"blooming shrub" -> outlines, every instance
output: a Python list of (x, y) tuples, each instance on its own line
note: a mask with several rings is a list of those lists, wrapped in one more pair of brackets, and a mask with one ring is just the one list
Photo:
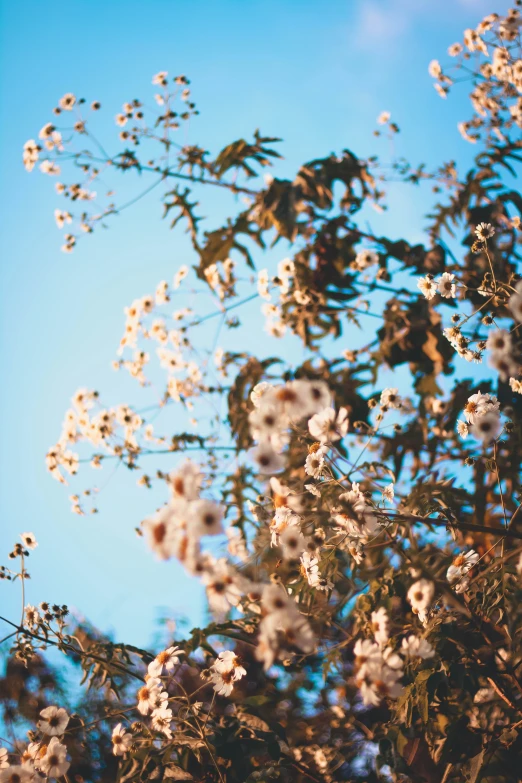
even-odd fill
[[(452, 161), (431, 172), (398, 159), (391, 174), (413, 187), (430, 182), (438, 199), (428, 220), (429, 246), (383, 237), (359, 226), (367, 206), (384, 209), (387, 168), (376, 158), (362, 160), (348, 150), (303, 164), (292, 181), (260, 174), (279, 158), (275, 138), (260, 135), (232, 142), (214, 157), (198, 145), (178, 145), (175, 131), (198, 114), (186, 78), (155, 75), (157, 117), (137, 99), (125, 104), (115, 119), (123, 151), (110, 157), (91, 131), (92, 113), (102, 109), (66, 93), (38, 136), (24, 145), (23, 165), (60, 178), (56, 188), (68, 205), (54, 214), (67, 252), (126, 206), (105, 201), (92, 190), (104, 178), (128, 171), (152, 176), (152, 186), (163, 187), (164, 216), (188, 228), (196, 262), (177, 266), (172, 278), (129, 304), (114, 368), (159, 391), (157, 404), (147, 411), (109, 401), (92, 389), (77, 390), (46, 464), (54, 480), (73, 485), (72, 510), (80, 516), (95, 511), (102, 494), (82, 483), (89, 469), (116, 462), (131, 468), (141, 487), (161, 486), (164, 502), (143, 521), (144, 555), (177, 560), (204, 585), (214, 621), (156, 653), (112, 641), (68, 613), (67, 605), (25, 605), (22, 622), (6, 622), (13, 653), (0, 691), (5, 717), (28, 729), (28, 742), (18, 737), (0, 751), (0, 783), (65, 777), (69, 780), (332, 781), (518, 781), (522, 770), (522, 532), (520, 462), (522, 416), (520, 234), (522, 199), (512, 185), (518, 162), (522, 121), (522, 59), (519, 11), (491, 14), (449, 49), (450, 66), (432, 60), (428, 68), (443, 99), (456, 81), (471, 80), (473, 117), (459, 125), (463, 138), (479, 147), (473, 168), (462, 175)], [(305, 358), (298, 364), (252, 351), (248, 324), (253, 308), (260, 311), (267, 331), (276, 338), (301, 341)], [(70, 707), (42, 651), (55, 646), (81, 668), (89, 694)], [(233, 214), (222, 226), (203, 231), (197, 198), (209, 188), (219, 189)], [(25, 586), (27, 562), (37, 545), (34, 534), (24, 532), (1, 576)], [(175, 407), (185, 428), (172, 434), (151, 423), (152, 415)], [(255, 270), (263, 250), (278, 241), (287, 255), (272, 269)], [(396, 135), (400, 130), (383, 111), (377, 134)], [(221, 331), (235, 333), (234, 351), (219, 347)], [(208, 314), (190, 307), (196, 296), (214, 303)], [(179, 291), (186, 306), (172, 309)], [(207, 323), (219, 324), (208, 342)]]

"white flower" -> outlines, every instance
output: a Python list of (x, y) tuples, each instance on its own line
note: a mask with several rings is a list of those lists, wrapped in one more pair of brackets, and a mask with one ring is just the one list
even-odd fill
[(168, 559), (172, 556), (175, 543), (175, 530), (172, 523), (173, 517), (173, 509), (170, 503), (161, 509), (152, 517), (143, 521), (142, 526), (148, 543), (150, 547), (160, 559), (164, 560)]
[(442, 73), (442, 69), (438, 60), (434, 59), (429, 62), (428, 71), (429, 75), (434, 78), (438, 78)]
[(63, 110), (70, 111), (74, 106), (76, 102), (76, 99), (73, 93), (66, 93), (59, 101), (59, 107)]
[(189, 271), (188, 266), (184, 265), (179, 268), (179, 269), (176, 273), (173, 280), (173, 288), (178, 289), (183, 279), (188, 275)]
[(399, 408), (401, 405), (401, 400), (397, 388), (385, 388), (381, 394), (380, 401), (380, 406), (395, 409)]
[(446, 574), (447, 580), (451, 583), (459, 579), (468, 573), (471, 569), (479, 561), (479, 555), (474, 550), (470, 550), (466, 553), (462, 553), (457, 556), (449, 567)]
[(361, 691), (363, 702), (366, 706), (378, 706), (381, 702), (383, 698), (398, 698), (401, 694), (403, 690), (403, 686), (399, 681), (402, 675), (400, 670), (387, 665), (384, 660), (370, 659), (360, 669), (357, 676), (356, 682)]
[(55, 736), (62, 735), (69, 722), (69, 717), (65, 709), (54, 706), (49, 706), (40, 712), (40, 716), (42, 720), (38, 721), (37, 726), (42, 733), (51, 736)]
[(517, 294), (512, 294), (509, 300), (508, 305), (513, 317), (517, 321), (522, 321), (522, 295), (515, 293)]
[(377, 119), (377, 123), (383, 125), (389, 122), (389, 121), (391, 117), (391, 113), (388, 111), (382, 111), (378, 117)]
[(227, 550), (232, 557), (239, 558), (243, 563), (247, 563), (249, 557), (245, 539), (240, 529), (234, 526), (228, 526), (225, 531), (228, 539)]
[(190, 501), (198, 498), (203, 478), (199, 467), (191, 459), (186, 459), (175, 472), (171, 473), (169, 477), (169, 482), (172, 489), (173, 496), (176, 498), (183, 498)]
[(157, 708), (151, 713), (151, 724), (154, 729), (163, 733), (168, 739), (172, 739), (172, 733), (170, 727), (173, 717), (172, 710), (165, 705)]
[(386, 664), (390, 668), (398, 670), (403, 668), (404, 663), (401, 657), (390, 647), (386, 647), (382, 652), (382, 656), (383, 660)]
[(267, 268), (259, 271), (258, 275), (257, 288), (259, 294), (261, 298), (267, 301), (271, 301), (271, 296), (269, 292), (269, 278)]
[(482, 441), (484, 445), (488, 445), (498, 437), (502, 426), (500, 418), (497, 412), (489, 412), (478, 418), (472, 426), (470, 430), (472, 435), (477, 439)]
[(68, 212), (57, 209), (55, 209), (54, 214), (57, 227), (61, 229), (67, 222), (68, 224), (72, 223), (72, 215)]
[(401, 648), (403, 655), (410, 657), (419, 657), (423, 659), (427, 659), (433, 657), (435, 654), (433, 647), (423, 638), (411, 635), (407, 638), (403, 638)]
[(38, 545), (34, 533), (29, 532), (25, 532), (20, 535), (20, 537), (24, 545), (27, 549), (34, 550)]
[(308, 454), (307, 458), (306, 458), (304, 467), (306, 474), (315, 478), (319, 478), (324, 470), (325, 464), (324, 456), (327, 450), (323, 447), (321, 447)]
[(133, 739), (131, 734), (126, 732), (122, 723), (118, 723), (113, 730), (112, 734), (113, 754), (116, 756), (123, 756), (129, 749), (132, 744)]
[(0, 747), (0, 770), (5, 769), (9, 767), (8, 754), (8, 752), (6, 748), (4, 748)]
[(211, 668), (211, 679), (214, 684), (214, 689), (218, 695), (229, 696), (232, 692), (235, 683), (246, 675), (246, 671), (236, 654), (231, 651), (225, 651), (220, 653), (217, 660)]
[(376, 611), (372, 612), (371, 619), (372, 628), (374, 633), (375, 640), (381, 648), (389, 641), (389, 618), (385, 608), (381, 607)]
[(382, 494), (384, 499), (390, 501), (388, 502), (392, 502), (394, 498), (394, 484), (393, 482), (383, 489)]
[(457, 431), (459, 435), (463, 438), (467, 437), (469, 433), (469, 429), (468, 425), (465, 421), (461, 420), (458, 420), (457, 425)]
[(412, 607), (412, 611), (419, 616), (420, 621), (424, 623), (427, 621), (427, 614), (434, 595), (434, 583), (423, 578), (410, 585), (407, 595), (407, 599)]
[(27, 171), (32, 171), (39, 157), (39, 152), (40, 148), (34, 139), (30, 139), (24, 144), (23, 155), (23, 164)]
[(308, 423), (308, 428), (312, 437), (322, 443), (338, 440), (346, 435), (349, 425), (347, 408), (341, 408), (337, 415), (333, 408), (325, 408), (323, 411), (312, 416)]
[(279, 536), (279, 544), (283, 551), (283, 557), (288, 560), (299, 558), (305, 549), (306, 544), (303, 536), (299, 528), (295, 525), (291, 525), (286, 527)]
[(305, 551), (300, 557), (301, 565), (301, 571), (307, 580), (309, 585), (312, 587), (316, 587), (319, 582), (320, 576), (317, 557)]
[(202, 581), (206, 588), (207, 597), (212, 611), (220, 615), (226, 613), (233, 606), (237, 606), (241, 599), (241, 592), (238, 585), (238, 581), (234, 570), (223, 557), (216, 561), (212, 560), (207, 566), (202, 577)]
[(264, 396), (274, 391), (274, 386), (266, 382), (261, 382), (254, 386), (250, 394), (250, 398), (253, 404), (257, 408), (259, 408)]
[(211, 680), (214, 684), (214, 690), (219, 695), (228, 696), (232, 693), (234, 685), (234, 680), (232, 671), (223, 671), (225, 672), (212, 671)]
[(379, 528), (377, 519), (373, 513), (370, 506), (366, 503), (364, 496), (361, 492), (357, 483), (352, 483), (352, 489), (340, 495), (338, 499), (342, 502), (341, 511), (335, 515), (335, 520), (339, 527), (338, 529), (343, 535), (347, 534), (353, 539), (359, 539), (365, 541), (376, 533)]
[(522, 381), (515, 379), (517, 378), (511, 377), (509, 380), (509, 384), (512, 391), (519, 394), (522, 394)]
[(0, 783), (32, 783), (34, 776), (34, 770), (32, 770), (28, 767), (18, 765), (14, 765), (0, 770)]
[(490, 366), (496, 369), (502, 381), (507, 382), (509, 377), (519, 374), (520, 368), (519, 364), (513, 360), (509, 354), (497, 352), (499, 353), (491, 353), (488, 362)]
[[(284, 660), (290, 651), (297, 649), (304, 653), (310, 653), (314, 651), (315, 647), (313, 632), (306, 618), (302, 616), (298, 610), (297, 605), (292, 599), (288, 599), (285, 605), (283, 597), (277, 597), (274, 592), (274, 603), (283, 608), (277, 608), (264, 617), (260, 624), (259, 629), (258, 643), (255, 654), (258, 660), (263, 661), (265, 670), (269, 668), (277, 657)], [(263, 594), (263, 606), (265, 606), (265, 594)]]
[(357, 668), (359, 668), (370, 659), (381, 660), (382, 654), (379, 645), (375, 642), (365, 639), (358, 639), (354, 646), (355, 664)]
[(286, 506), (296, 512), (300, 511), (303, 505), (300, 495), (297, 494), (286, 485), (281, 482), (276, 476), (271, 477), (269, 483), (273, 496), (274, 506)]
[(463, 593), (467, 591), (470, 585), (470, 581), (469, 578), (464, 576), (459, 579), (452, 587), (456, 593)]
[(437, 289), (440, 294), (443, 298), (454, 298), (456, 294), (456, 286), (453, 282), (455, 275), (450, 273), (443, 273), (438, 282)]
[(276, 510), (270, 525), (271, 539), (271, 545), (275, 546), (279, 544), (279, 539), (286, 529), (290, 527), (295, 528), (300, 532), (300, 518), (292, 509), (287, 506), (279, 506)]
[(349, 553), (354, 560), (356, 564), (361, 564), (365, 557), (365, 555), (362, 540), (351, 540), (347, 548)]
[(275, 404), (263, 403), (249, 414), (250, 430), (253, 438), (259, 441), (270, 440), (274, 435), (277, 439), (281, 432), (286, 429), (288, 422), (280, 407)]
[(288, 596), (283, 587), (276, 585), (268, 584), (263, 588), (262, 598), (261, 600), (263, 609), (269, 614), (275, 612), (279, 612), (292, 609), (293, 600)]
[(45, 743), (37, 742), (30, 742), (27, 747), (25, 751), (22, 755), (21, 759), (23, 766), (24, 766), (30, 769), (33, 767), (31, 765), (36, 763), (42, 752), (45, 752)]
[(429, 300), (433, 299), (437, 291), (437, 283), (430, 274), (429, 276), (423, 277), (418, 280), (417, 286), (421, 291), (425, 298)]
[(251, 456), (258, 465), (260, 474), (271, 474), (276, 473), (284, 469), (285, 465), (285, 461), (283, 457), (277, 453), (269, 442), (261, 443), (251, 451)]
[(328, 386), (324, 381), (317, 380), (313, 381), (308, 380), (295, 382), (299, 387), (302, 393), (304, 400), (305, 412), (303, 415), (309, 416), (316, 413), (319, 413), (326, 408), (330, 407), (332, 395)]
[(40, 169), (43, 173), (51, 175), (59, 175), (61, 170), (60, 167), (49, 160), (44, 160), (40, 165)]
[(55, 126), (51, 123), (46, 123), (41, 129), (39, 133), (39, 138), (43, 140), (50, 138), (55, 130)]
[(59, 741), (57, 737), (53, 737), (47, 747), (45, 756), (39, 760), (39, 769), (51, 778), (57, 778), (66, 774), (71, 764), (66, 759), (67, 750), (66, 746)]
[(487, 340), (486, 348), (496, 353), (503, 354), (510, 354), (512, 347), (512, 341), (510, 333), (503, 329), (499, 329), (490, 333)]
[(295, 271), (295, 266), (294, 261), (290, 258), (285, 258), (278, 263), (277, 272), (278, 277), (284, 280), (294, 275)]
[(152, 80), (152, 84), (155, 85), (165, 85), (166, 83), (166, 77), (168, 76), (168, 72), (166, 71), (161, 71), (159, 72), (153, 76)]
[(179, 654), (183, 654), (181, 648), (172, 646), (159, 653), (153, 661), (148, 664), (148, 675), (156, 679), (162, 675), (164, 669), (168, 672), (172, 671), (175, 665), (179, 664)]
[(40, 619), (40, 615), (38, 611), (35, 607), (31, 605), (27, 605), (24, 610), (25, 621), (30, 628), (36, 625)]
[[(293, 420), (299, 420), (314, 413), (318, 410), (322, 410), (325, 406), (324, 402), (318, 409), (310, 396), (308, 386), (308, 382), (303, 380), (295, 380), (286, 383), (275, 391), (276, 400), (283, 406), (284, 411), (289, 418)], [(328, 405), (329, 403), (329, 391), (327, 393)], [(318, 385), (323, 387), (323, 384)]]
[(364, 250), (356, 253), (355, 264), (359, 270), (363, 270), (377, 263), (378, 263), (379, 258), (377, 253), (373, 251), (369, 250)]
[(145, 685), (139, 689), (137, 695), (138, 701), (137, 708), (142, 715), (146, 715), (158, 706), (158, 700), (160, 699), (161, 689), (161, 682), (159, 679), (150, 677), (147, 681)]
[(218, 657), (213, 666), (214, 669), (221, 672), (233, 670), (235, 680), (238, 680), (247, 674), (246, 670), (243, 666), (241, 660), (234, 651), (227, 650), (219, 653)]
[(475, 424), (478, 419), (487, 413), (498, 412), (500, 405), (496, 397), (488, 394), (483, 394), (479, 391), (469, 397), (463, 411), (466, 419), (469, 424)]
[(475, 234), (480, 241), (484, 241), (491, 237), (495, 234), (495, 230), (491, 224), (485, 222), (478, 224), (475, 230)]
[(197, 537), (209, 535), (218, 535), (223, 532), (222, 521), (224, 514), (223, 507), (212, 501), (203, 499), (190, 502), (189, 509), (190, 518), (189, 523), (189, 531)]

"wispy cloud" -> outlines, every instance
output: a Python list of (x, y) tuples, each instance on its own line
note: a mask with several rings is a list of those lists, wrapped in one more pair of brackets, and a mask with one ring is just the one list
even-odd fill
[(360, 0), (355, 6), (356, 10), (354, 24), (350, 32), (350, 37), (357, 49), (364, 51), (376, 51), (377, 48), (389, 50), (396, 49), (399, 44), (403, 45), (409, 34), (418, 24), (420, 20), (431, 20), (438, 25), (448, 19), (448, 13), (453, 20), (456, 15), (462, 18), (462, 23), (468, 26), (478, 23), (483, 15), (492, 11), (506, 11), (509, 2), (500, 0), (436, 0), (436, 2), (422, 2), (422, 0)]
[(366, 51), (378, 47), (388, 47), (404, 37), (408, 33), (420, 11), (422, 13), (422, 4), (413, 0), (392, 0), (388, 2), (380, 2), (376, 0), (367, 0), (359, 4), (359, 10), (355, 20), (355, 27), (352, 32), (353, 39), (358, 49)]

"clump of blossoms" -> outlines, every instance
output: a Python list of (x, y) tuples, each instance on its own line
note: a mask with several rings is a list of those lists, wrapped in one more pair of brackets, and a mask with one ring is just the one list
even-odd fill
[(70, 763), (67, 758), (67, 747), (64, 740), (64, 733), (69, 723), (70, 718), (65, 709), (54, 706), (50, 706), (40, 711), (40, 719), (37, 724), (36, 731), (32, 732), (33, 738), (25, 748), (20, 748), (17, 752), (17, 758), (11, 758), (11, 754), (4, 747), (0, 751), (0, 780), (4, 783), (29, 783), (35, 779), (56, 779), (66, 775), (70, 767)]
[(225, 696), (231, 696), (234, 686), (234, 684), (247, 674), (246, 670), (242, 665), (240, 660), (233, 651), (224, 651), (218, 654), (218, 657), (210, 669), (210, 680), (212, 681), (214, 690), (218, 695)]
[[(433, 59), (428, 68), (444, 98), (462, 81), (470, 80), (473, 116), (459, 128), (479, 152), (469, 173), (454, 159), (431, 171), (400, 156), (383, 166), (377, 156), (361, 159), (349, 150), (308, 161), (289, 178), (266, 173), (280, 159), (276, 139), (256, 132), (213, 152), (191, 140), (197, 113), (187, 78), (161, 71), (153, 76), (153, 101), (133, 99), (113, 109), (118, 152), (110, 157), (101, 150), (95, 121), (101, 105), (66, 92), (45, 124), (23, 148), (23, 165), (58, 179), (53, 217), (68, 253), (117, 213), (121, 196), (101, 197), (107, 179), (155, 176), (168, 223), (187, 227), (191, 245), (165, 278), (125, 306), (123, 330), (113, 365), (137, 381), (139, 399), (120, 404), (87, 387), (77, 390), (46, 464), (53, 478), (67, 485), (73, 513), (103, 512), (104, 482), (85, 489), (85, 469), (124, 465), (150, 499), (145, 519), (128, 521), (165, 568), (179, 561), (205, 593), (211, 617), (200, 627), (175, 633), (170, 622), (161, 623), (153, 652), (106, 637), (63, 605), (37, 601), (27, 567), (37, 545), (35, 534), (24, 531), (0, 570), (6, 589), (21, 587), (23, 614), (6, 622), (5, 643), (11, 646), (8, 677), (0, 682), (0, 701), (14, 728), (0, 749), (0, 783), (68, 776), (67, 780), (203, 780), (220, 783), (266, 780), (365, 781), (385, 779), (454, 783), (467, 779), (515, 783), (521, 749), (522, 576), (521, 477), (522, 430), (520, 200), (505, 176), (519, 165), (520, 13), (516, 10), (487, 16), (448, 51), (452, 67)], [(386, 204), (386, 182), (397, 179), (417, 187), (429, 181), (434, 197), (424, 242), (383, 234), (379, 216)], [(45, 656), (51, 646), (65, 654), (90, 688), (88, 700), (64, 693)], [(227, 197), (231, 215), (216, 226), (202, 219), (206, 191)], [(376, 135), (400, 145), (400, 129), (385, 110)], [(362, 207), (377, 211), (371, 222)]]
[(396, 699), (404, 693), (404, 686), (401, 681), (404, 676), (405, 663), (417, 659), (424, 660), (432, 658), (436, 652), (425, 638), (412, 635), (403, 638), (400, 647), (395, 651), (389, 637), (389, 617), (383, 606), (377, 611), (372, 613), (371, 620), (374, 636), (374, 641), (367, 639), (357, 639), (354, 648), (356, 680), (361, 692), (362, 703), (367, 706), (378, 706), (383, 699)]

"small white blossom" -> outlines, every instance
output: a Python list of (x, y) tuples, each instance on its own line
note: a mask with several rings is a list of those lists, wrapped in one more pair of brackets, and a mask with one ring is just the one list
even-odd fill
[(448, 580), (451, 584), (467, 574), (471, 569), (479, 561), (479, 555), (473, 550), (469, 550), (468, 552), (459, 554), (453, 561), (452, 565), (449, 566), (446, 576)]
[(63, 734), (69, 722), (69, 717), (65, 709), (54, 706), (49, 706), (40, 712), (41, 719), (37, 724), (38, 729), (44, 734), (51, 736), (58, 736)]
[(27, 549), (34, 550), (38, 545), (34, 533), (29, 532), (25, 532), (20, 535), (20, 537), (24, 545)]
[(148, 673), (150, 677), (155, 678), (162, 676), (163, 669), (170, 673), (179, 662), (179, 655), (184, 653), (181, 649), (177, 647), (172, 646), (159, 653), (153, 661), (148, 664)]
[(476, 237), (481, 241), (485, 241), (490, 238), (495, 234), (495, 230), (490, 223), (479, 223), (475, 230)]
[(125, 731), (122, 723), (118, 723), (113, 730), (112, 734), (113, 754), (116, 756), (123, 756), (129, 749), (132, 744), (133, 739), (131, 734)]
[(437, 285), (437, 289), (440, 294), (443, 298), (454, 298), (456, 295), (456, 286), (454, 282), (455, 275), (450, 273), (444, 273), (440, 278)]
[(424, 625), (427, 621), (428, 612), (432, 602), (435, 588), (433, 582), (422, 578), (411, 585), (407, 594), (407, 598), (411, 606), (414, 613), (416, 614)]
[(433, 298), (437, 292), (437, 283), (431, 275), (429, 276), (423, 277), (418, 280), (417, 286), (421, 291), (425, 298), (429, 300), (433, 299)]
[(309, 431), (312, 437), (322, 443), (338, 440), (346, 435), (349, 426), (348, 413), (345, 408), (341, 408), (337, 415), (333, 408), (325, 408), (321, 413), (317, 413), (309, 420), (308, 425)]
[(56, 736), (53, 736), (47, 747), (45, 755), (39, 761), (39, 769), (50, 778), (58, 778), (66, 774), (71, 764), (66, 759), (67, 749), (65, 745), (61, 743)]
[(428, 641), (420, 637), (411, 635), (407, 638), (403, 638), (401, 648), (403, 654), (408, 657), (419, 657), (423, 659), (427, 659), (432, 657), (435, 655), (435, 651)]

